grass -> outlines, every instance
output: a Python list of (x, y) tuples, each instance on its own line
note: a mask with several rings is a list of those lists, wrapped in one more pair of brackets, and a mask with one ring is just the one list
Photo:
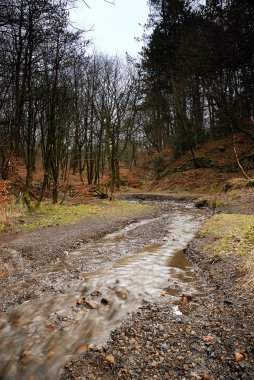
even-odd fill
[(207, 220), (199, 232), (200, 237), (208, 236), (212, 237), (212, 243), (206, 246), (206, 250), (210, 253), (212, 257), (231, 256), (232, 260), (236, 257), (240, 257), (244, 260), (243, 270), (248, 273), (246, 280), (248, 287), (254, 289), (254, 215), (234, 214), (218, 214)]
[(121, 200), (109, 201), (103, 200), (100, 201), (75, 204), (66, 204), (60, 205), (44, 204), (39, 209), (32, 212), (27, 212), (22, 215), (22, 224), (18, 227), (22, 230), (29, 231), (44, 227), (49, 227), (57, 225), (71, 224), (83, 219), (91, 218), (95, 216), (102, 218), (108, 216), (122, 216), (139, 213), (150, 207), (146, 205), (128, 203)]

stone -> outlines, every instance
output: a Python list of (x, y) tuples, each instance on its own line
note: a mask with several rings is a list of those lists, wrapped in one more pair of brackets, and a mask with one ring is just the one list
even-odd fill
[(105, 358), (106, 361), (112, 364), (115, 364), (115, 357), (114, 356), (110, 354), (111, 355), (107, 355)]

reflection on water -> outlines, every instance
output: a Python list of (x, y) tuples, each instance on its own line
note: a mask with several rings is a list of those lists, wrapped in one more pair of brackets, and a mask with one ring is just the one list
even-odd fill
[[(197, 285), (197, 280), (192, 270), (191, 264), (183, 253), (183, 250), (192, 238), (199, 227), (202, 219), (195, 214), (178, 211), (174, 218), (174, 224), (170, 226), (170, 233), (163, 239), (163, 243), (157, 243), (137, 249), (132, 254), (117, 260), (110, 269), (101, 268), (96, 271), (83, 275), (83, 280), (94, 286), (99, 286), (103, 285), (112, 286), (116, 280), (119, 281), (120, 285), (125, 287), (138, 299), (148, 298), (159, 294), (160, 290), (167, 289), (168, 294), (180, 295), (187, 292), (195, 293), (200, 291)], [(126, 242), (123, 238), (124, 233), (118, 233), (104, 239), (94, 244), (90, 248), (94, 253), (100, 252), (102, 245), (105, 251), (112, 249), (112, 245), (117, 249), (122, 249)], [(77, 252), (82, 255), (82, 249)]]
[[(65, 289), (64, 294), (54, 295), (35, 302), (24, 303), (13, 312), (3, 315), (0, 320), (0, 379), (7, 379), (37, 379), (57, 378), (58, 368), (63, 365), (66, 355), (84, 352), (88, 343), (103, 343), (111, 330), (130, 312), (136, 309), (144, 299), (148, 300), (158, 296), (163, 292), (174, 299), (184, 293), (193, 295), (202, 291), (190, 263), (185, 256), (183, 250), (194, 235), (203, 220), (203, 216), (200, 211), (189, 208), (173, 207), (170, 215), (165, 215), (154, 220), (148, 220), (133, 224), (118, 232), (107, 236), (101, 240), (84, 245), (81, 249), (67, 255), (64, 259), (48, 266), (38, 275), (40, 279), (50, 272), (61, 280), (66, 272), (78, 272), (80, 279), (72, 283), (72, 287)], [(147, 244), (140, 246), (138, 233), (142, 234), (142, 228), (156, 222), (166, 224), (168, 232), (161, 243), (155, 242), (148, 237)], [(90, 259), (93, 265), (105, 262), (104, 266), (87, 273), (87, 263)], [(107, 251), (116, 258), (111, 268), (107, 264)], [(24, 281), (20, 286), (23, 292), (29, 285)], [(172, 310), (181, 315), (180, 311), (172, 303)], [(123, 257), (118, 258), (120, 252)]]

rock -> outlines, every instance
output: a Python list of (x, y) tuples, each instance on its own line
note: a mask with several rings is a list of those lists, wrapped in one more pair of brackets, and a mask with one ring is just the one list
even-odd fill
[(88, 345), (82, 345), (78, 347), (77, 347), (75, 351), (75, 354), (80, 354), (88, 352)]
[(209, 205), (208, 200), (204, 198), (200, 198), (194, 201), (194, 203), (195, 207), (199, 208), (208, 207)]
[(161, 323), (159, 326), (158, 324), (158, 329), (160, 332), (164, 332), (165, 329), (163, 325)]
[(33, 352), (31, 351), (24, 351), (22, 355), (25, 356), (29, 356), (33, 354)]
[(96, 290), (92, 292), (91, 295), (93, 297), (97, 297), (101, 296), (101, 292), (97, 290)]
[(236, 362), (240, 362), (240, 361), (244, 360), (244, 355), (242, 353), (238, 352), (236, 352), (235, 355), (235, 360)]
[(192, 301), (192, 297), (188, 295), (183, 294), (181, 297), (180, 302), (184, 303), (188, 303), (188, 302)]
[(88, 309), (97, 309), (98, 307), (98, 305), (92, 300), (88, 301), (83, 301), (84, 306)]
[(105, 306), (109, 304), (109, 301), (107, 299), (103, 298), (101, 300), (101, 304), (103, 304)]
[(106, 361), (112, 364), (115, 364), (115, 357), (112, 355), (107, 355), (105, 358)]
[(82, 298), (78, 298), (76, 301), (76, 305), (79, 305), (77, 306), (84, 304), (84, 300)]
[(210, 345), (214, 343), (214, 337), (209, 335), (205, 336), (202, 337), (202, 338), (206, 345)]

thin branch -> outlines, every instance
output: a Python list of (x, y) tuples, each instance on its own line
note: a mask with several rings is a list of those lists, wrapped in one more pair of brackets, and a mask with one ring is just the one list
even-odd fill
[(85, 0), (82, 0), (85, 5), (90, 9), (91, 9), (91, 8)]
[(112, 5), (115, 5), (115, 0), (112, 1), (106, 0), (103, 1)]

